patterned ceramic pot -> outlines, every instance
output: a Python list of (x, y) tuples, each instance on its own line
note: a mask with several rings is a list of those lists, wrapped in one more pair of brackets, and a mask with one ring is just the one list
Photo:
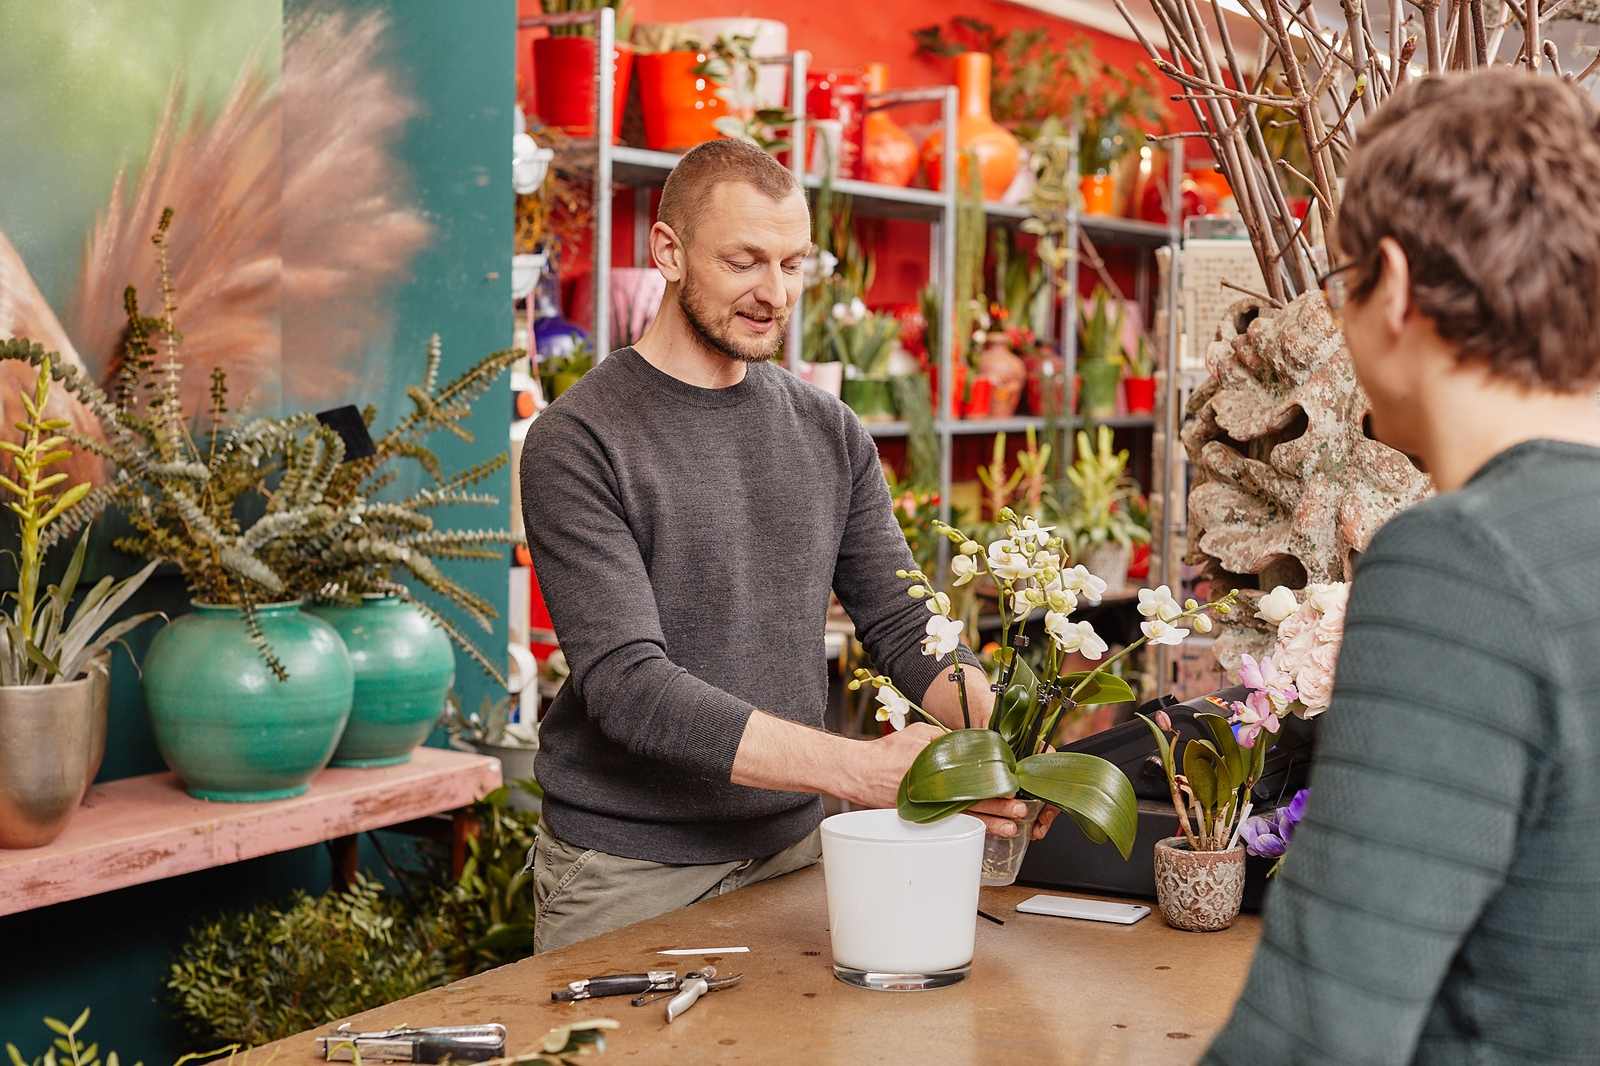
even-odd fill
[(1172, 927), (1190, 931), (1218, 931), (1228, 927), (1240, 911), (1245, 879), (1245, 849), (1242, 844), (1224, 852), (1193, 852), (1183, 837), (1169, 837), (1155, 844), (1154, 865), (1158, 902), (1164, 918)]

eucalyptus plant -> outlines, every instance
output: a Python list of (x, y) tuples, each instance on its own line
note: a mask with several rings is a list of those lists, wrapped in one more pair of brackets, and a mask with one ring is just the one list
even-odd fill
[[(486, 632), (492, 633), (495, 606), (438, 569), (438, 559), (503, 560), (498, 548), (522, 541), (507, 529), (440, 529), (432, 516), (441, 508), (456, 506), (496, 507), (498, 497), (474, 490), (508, 463), (504, 452), (450, 475), (425, 440), (441, 431), (469, 442), (473, 437), (461, 424), (471, 413), (471, 405), (525, 352), (513, 348), (488, 354), (442, 387), (438, 380), (442, 357), (440, 338), (434, 334), (427, 344), (422, 381), (406, 390), (414, 408), (372, 444), (371, 453), (337, 463), (317, 486), (318, 505), (305, 523), (267, 547), (264, 558), (282, 578), (286, 593), (319, 602), (356, 603), (363, 594), (397, 595), (425, 614), (502, 686), (505, 678), (484, 652), (453, 623), (417, 596), (402, 574), (454, 605)], [(308, 469), (315, 445), (309, 438), (300, 445), (309, 453), (290, 464), (269, 505), (269, 517), (282, 499), (286, 508), (300, 487), (290, 477)], [(402, 497), (384, 494), (401, 478), (400, 460), (415, 462), (426, 482)], [(365, 426), (372, 426), (377, 410), (371, 404), (361, 413)]]
[[(20, 398), (27, 418), (15, 424), (22, 436), (21, 442), (0, 441), (0, 450), (11, 457), (15, 476), (0, 475), (0, 486), (12, 496), (5, 505), (19, 520), (18, 587), (10, 614), (0, 614), (0, 685), (41, 685), (70, 682), (84, 674), (97, 654), (157, 613), (149, 611), (110, 625), (111, 618), (146, 581), (157, 565), (154, 561), (133, 577), (119, 582), (108, 576), (97, 582), (74, 611), (70, 606), (83, 570), (89, 529), (81, 534), (62, 582), (39, 592), (44, 542), (53, 524), (88, 495), (92, 486), (86, 481), (51, 493), (68, 479), (66, 473), (45, 471), (72, 456), (60, 431), (71, 425), (67, 420), (43, 418), (50, 391), (52, 362), (41, 359), (34, 393), (22, 392)], [(7, 342), (6, 352), (33, 347), (24, 341)]]

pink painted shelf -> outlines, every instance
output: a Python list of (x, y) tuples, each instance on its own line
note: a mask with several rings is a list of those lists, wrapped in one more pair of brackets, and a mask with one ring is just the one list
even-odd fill
[(51, 844), (37, 849), (0, 850), (0, 916), (348, 836), (463, 807), (501, 785), (500, 762), (492, 757), (421, 747), (407, 764), (375, 769), (326, 769), (314, 779), (307, 794), (282, 801), (245, 804), (209, 802), (190, 798), (174, 773), (135, 777), (93, 786), (65, 832)]

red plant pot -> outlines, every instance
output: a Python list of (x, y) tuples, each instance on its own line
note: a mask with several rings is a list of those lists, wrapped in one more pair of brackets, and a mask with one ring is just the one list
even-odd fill
[[(559, 128), (572, 136), (595, 137), (596, 113), (596, 43), (593, 37), (563, 36), (537, 39), (533, 42), (534, 72), (540, 117), (547, 125)], [(619, 142), (621, 124), (634, 57), (632, 45), (617, 42), (614, 51), (615, 73), (612, 124), (612, 143)]]
[[(842, 124), (837, 171), (841, 177), (855, 179), (860, 177), (865, 141), (865, 79), (860, 70), (808, 71), (806, 104), (808, 119), (837, 120)], [(814, 130), (808, 126), (808, 155), (814, 144)]]
[(694, 73), (695, 68), (706, 60), (705, 54), (692, 51), (678, 51), (639, 56), (637, 60), (639, 86), (647, 148), (654, 150), (672, 151), (684, 150), (723, 136), (715, 127), (715, 121), (728, 113), (725, 102), (717, 95), (716, 87), (709, 78)]
[(1128, 377), (1123, 380), (1126, 408), (1129, 414), (1149, 414), (1154, 412), (1156, 395), (1156, 377)]
[(976, 377), (972, 380), (970, 394), (961, 416), (970, 419), (982, 419), (991, 417), (991, 409), (993, 401), (993, 384), (988, 378)]

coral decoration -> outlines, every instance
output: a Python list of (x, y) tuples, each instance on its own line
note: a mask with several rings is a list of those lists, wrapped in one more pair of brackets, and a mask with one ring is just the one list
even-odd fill
[[(1200, 564), (1213, 589), (1240, 587), (1240, 576), (1258, 574), (1261, 588), (1348, 581), (1352, 557), (1392, 515), (1431, 494), (1430, 481), (1403, 454), (1367, 436), (1362, 428), (1369, 404), (1355, 377), (1348, 349), (1319, 292), (1314, 291), (1272, 311), (1253, 299), (1234, 304), (1205, 355), (1211, 379), (1192, 399), (1182, 432), (1183, 445), (1196, 469), (1189, 501), (1189, 562)], [(1217, 657), (1228, 670), (1239, 669), (1242, 654), (1268, 655), (1276, 631), (1255, 617), (1254, 603), (1262, 593), (1249, 590), (1242, 595), (1250, 609), (1235, 613), (1219, 630)]]

